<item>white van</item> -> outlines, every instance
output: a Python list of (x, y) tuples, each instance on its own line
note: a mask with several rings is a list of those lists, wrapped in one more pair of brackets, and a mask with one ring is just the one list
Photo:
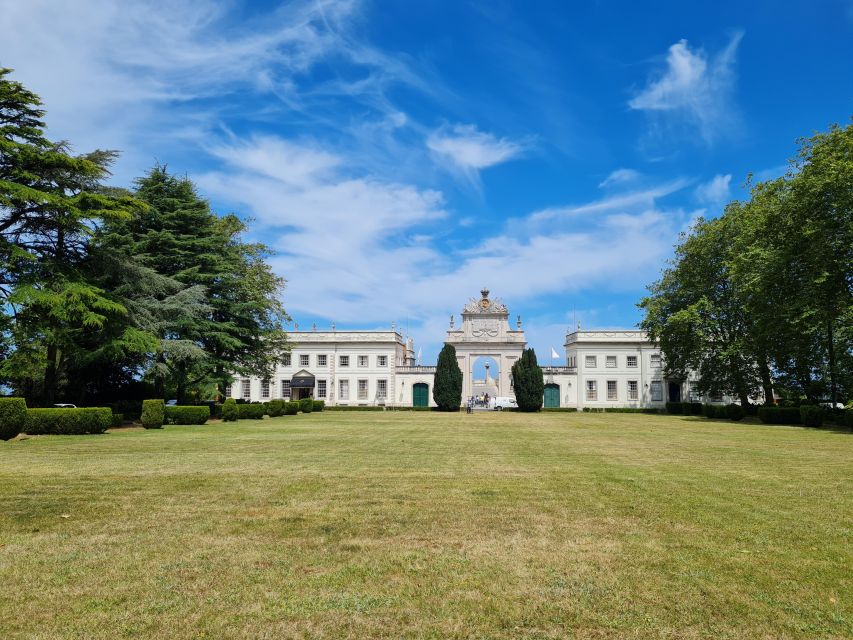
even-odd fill
[(511, 397), (495, 397), (490, 399), (489, 406), (490, 409), (500, 411), (504, 409), (516, 409), (518, 405), (515, 399)]

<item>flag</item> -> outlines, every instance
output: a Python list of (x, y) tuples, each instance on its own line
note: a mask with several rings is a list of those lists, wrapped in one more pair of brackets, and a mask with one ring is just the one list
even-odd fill
[(559, 355), (552, 346), (551, 348), (551, 358), (554, 359), (559, 359), (560, 356)]
[(422, 346), (418, 351), (416, 361), (416, 363), (419, 363), (421, 359), (422, 353)]

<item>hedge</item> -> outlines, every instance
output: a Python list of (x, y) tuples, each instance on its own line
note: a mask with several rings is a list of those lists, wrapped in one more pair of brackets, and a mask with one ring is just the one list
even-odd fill
[(742, 406), (738, 404), (730, 404), (725, 407), (726, 415), (730, 420), (735, 421), (739, 421), (743, 419), (745, 414), (744, 410)]
[(292, 401), (294, 400), (285, 402), (284, 407), (284, 415), (296, 415), (299, 411), (300, 405), (299, 401)]
[(162, 427), (165, 417), (165, 404), (163, 399), (149, 399), (143, 401), (141, 417), (142, 426), (147, 429), (158, 429)]
[(280, 416), (284, 414), (285, 405), (285, 401), (280, 399), (275, 399), (267, 402), (268, 408), (268, 415), (271, 417), (276, 417)]
[(313, 400), (313, 404), (312, 411), (315, 412), (322, 412), (325, 408), (325, 401), (321, 400)]
[(227, 422), (232, 421), (237, 421), (239, 417), (239, 407), (242, 406), (237, 404), (236, 400), (232, 398), (227, 398), (222, 406), (222, 419)]
[[(385, 410), (385, 407), (377, 406), (372, 406), (364, 405), (366, 406), (354, 405), (349, 406), (345, 405), (328, 407), (327, 406), (326, 410), (331, 411), (381, 411)], [(423, 409), (429, 409), (427, 406)], [(404, 409), (401, 406), (400, 409)], [(411, 409), (415, 409), (414, 407)]]
[(266, 408), (264, 404), (258, 403), (252, 403), (250, 404), (239, 404), (238, 407), (240, 419), (262, 419), (265, 413)]
[(541, 411), (544, 412), (576, 412), (579, 410), (575, 407), (550, 407), (548, 408), (542, 408)]
[(166, 424), (181, 425), (204, 425), (210, 417), (210, 410), (208, 406), (165, 406), (165, 420)]
[(799, 408), (802, 425), (809, 427), (821, 427), (824, 419), (824, 411), (822, 407), (810, 405), (803, 405)]
[(702, 407), (702, 413), (706, 418), (715, 419), (726, 419), (728, 418), (726, 405), (708, 404), (704, 404)]
[(27, 409), (25, 398), (0, 398), (0, 440), (9, 440), (17, 436), (24, 428), (26, 423)]
[(95, 407), (91, 408), (58, 408), (28, 409), (26, 414), (25, 432), (32, 435), (73, 435), (102, 433), (112, 426), (112, 410), (108, 407)]
[(766, 424), (800, 424), (801, 420), (800, 409), (796, 407), (786, 407), (764, 406), (758, 409), (758, 416), (761, 421)]
[(665, 404), (666, 412), (670, 414), (683, 414), (683, 403), (679, 402), (668, 402)]
[[(660, 410), (656, 408), (623, 407), (603, 407), (599, 408), (595, 407), (584, 407), (581, 412), (592, 413), (625, 413), (648, 414), (659, 414)], [(559, 411), (563, 410), (568, 411), (575, 411), (578, 409), (567, 408), (565, 409), (552, 409)]]
[(300, 407), (300, 411), (304, 413), (311, 413), (313, 410), (313, 398), (304, 398), (299, 401)]

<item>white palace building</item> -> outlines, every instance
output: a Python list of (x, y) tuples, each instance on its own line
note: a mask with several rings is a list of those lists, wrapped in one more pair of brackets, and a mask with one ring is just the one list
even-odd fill
[[(328, 406), (434, 406), (432, 391), (435, 367), (416, 365), (413, 340), (394, 330), (336, 330), (333, 325), (332, 331), (294, 331), (289, 333), (291, 352), (284, 355), (271, 379), (238, 378), (227, 393), (232, 397), (253, 401), (311, 398), (324, 400)], [(673, 380), (664, 377), (660, 349), (639, 330), (578, 330), (567, 332), (565, 344), (565, 362), (559, 366), (541, 365), (545, 381), (544, 408), (662, 407), (666, 401), (700, 400), (695, 380)], [(464, 307), (458, 328), (452, 315), (445, 342), (454, 346), (463, 376), (463, 400), (486, 390), (493, 396), (513, 396), (511, 368), (527, 344), (519, 317), (515, 329), (510, 326), (508, 309), (500, 300), (489, 297), (489, 290), (483, 289), (480, 298), (472, 298)], [(486, 380), (474, 380), (474, 365), (479, 358), (489, 358), (498, 364), (493, 376), (487, 368)]]

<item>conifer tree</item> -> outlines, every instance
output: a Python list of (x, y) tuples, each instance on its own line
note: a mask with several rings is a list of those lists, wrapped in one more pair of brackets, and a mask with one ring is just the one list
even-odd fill
[(527, 412), (535, 412), (540, 410), (543, 404), (544, 382), (542, 370), (538, 365), (534, 349), (530, 348), (523, 351), (521, 358), (512, 366), (513, 385), (517, 403), (520, 411)]
[(455, 349), (451, 344), (445, 344), (438, 357), (433, 388), (433, 398), (440, 411), (458, 411), (461, 405), (462, 397), (462, 387), (463, 377), (457, 361)]

